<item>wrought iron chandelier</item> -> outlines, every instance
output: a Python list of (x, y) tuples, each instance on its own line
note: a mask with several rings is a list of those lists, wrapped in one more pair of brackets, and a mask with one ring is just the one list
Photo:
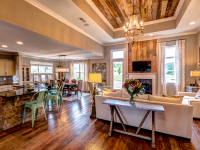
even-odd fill
[(133, 5), (133, 12), (131, 16), (130, 14), (130, 22), (125, 24), (127, 25), (124, 26), (124, 34), (126, 38), (129, 42), (133, 42), (134, 45), (134, 42), (139, 41), (143, 34), (144, 34), (144, 30), (143, 21), (138, 19), (138, 16), (136, 15), (140, 14), (138, 12), (138, 7), (136, 7), (135, 2), (134, 0)]
[(60, 73), (64, 73), (69, 72), (69, 68), (62, 68), (60, 64), (60, 57), (64, 57), (63, 63), (64, 61), (65, 63), (65, 56), (67, 55), (59, 55), (59, 65), (56, 69), (56, 72)]

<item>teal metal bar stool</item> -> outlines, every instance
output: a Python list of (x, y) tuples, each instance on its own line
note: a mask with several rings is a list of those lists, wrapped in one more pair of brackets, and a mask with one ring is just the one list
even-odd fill
[[(25, 118), (30, 116), (31, 115), (27, 116), (25, 115), (26, 113), (26, 108), (30, 108), (31, 110), (32, 119), (29, 120), (32, 120), (32, 128), (34, 125), (35, 117), (36, 115), (36, 119), (40, 119), (38, 117), (38, 108), (40, 107), (44, 108), (43, 109), (45, 120), (47, 120), (45, 110), (43, 99), (45, 95), (45, 92), (47, 91), (42, 91), (35, 93), (32, 97), (32, 98), (30, 102), (26, 102), (24, 108), (23, 121), (23, 125), (24, 123)], [(33, 101), (32, 102), (33, 98), (38, 94), (38, 96), (37, 100)]]
[(48, 106), (49, 102), (49, 99), (52, 103), (52, 107), (53, 105), (53, 101), (56, 101), (57, 109), (58, 112), (59, 110), (59, 106), (60, 108), (59, 101), (59, 97), (60, 89), (63, 87), (61, 86), (54, 92), (49, 92), (50, 95), (47, 95), (45, 99), (45, 110)]
[(59, 87), (58, 91), (51, 92), (52, 95), (54, 95), (58, 93), (58, 94), (60, 98), (59, 98), (62, 102), (63, 104), (63, 99), (62, 95), (63, 89), (65, 85), (64, 83)]

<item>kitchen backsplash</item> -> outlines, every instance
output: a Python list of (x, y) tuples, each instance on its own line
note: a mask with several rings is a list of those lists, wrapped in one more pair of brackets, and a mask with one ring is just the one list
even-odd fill
[(0, 85), (6, 85), (13, 84), (13, 76), (0, 76)]

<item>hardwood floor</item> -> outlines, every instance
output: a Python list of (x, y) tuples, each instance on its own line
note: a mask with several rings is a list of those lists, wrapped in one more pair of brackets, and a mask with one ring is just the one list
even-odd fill
[[(108, 137), (109, 122), (95, 119), (90, 119), (91, 109), (91, 100), (89, 95), (84, 98), (70, 102), (65, 100), (64, 103), (61, 107), (60, 112), (57, 112), (55, 108), (51, 109), (51, 108), (47, 111), (48, 121), (43, 118), (35, 121), (34, 128), (31, 128), (31, 123), (30, 121), (22, 125), (17, 126), (11, 129), (4, 131), (0, 131), (0, 150), (15, 150), (28, 149), (39, 150), (43, 149), (47, 150), (54, 149), (61, 150), (59, 149), (83, 150), (81, 149), (90, 150), (104, 150), (108, 149), (129, 150), (151, 150), (150, 141), (145, 140), (118, 133), (114, 133), (112, 137)], [(200, 150), (200, 120), (193, 120), (193, 137), (191, 141), (185, 139), (167, 135), (166, 134), (156, 133), (156, 138), (157, 150), (188, 150), (195, 149)], [(140, 132), (146, 135), (150, 135), (152, 132), (141, 130)], [(128, 127), (128, 131), (134, 131), (137, 129), (132, 127)], [(121, 125), (117, 124), (116, 127), (121, 129)]]

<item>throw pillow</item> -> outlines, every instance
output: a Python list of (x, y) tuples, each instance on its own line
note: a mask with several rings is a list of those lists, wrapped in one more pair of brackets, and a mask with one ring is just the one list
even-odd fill
[(174, 103), (181, 104), (183, 99), (181, 98), (176, 98), (162, 97), (149, 95), (149, 101), (156, 101), (161, 102)]
[(117, 92), (113, 92), (103, 91), (103, 96), (117, 97), (122, 97), (122, 91)]
[(182, 98), (182, 100), (184, 96), (174, 96), (166, 95), (162, 95), (162, 97), (163, 97), (176, 98)]
[(111, 92), (111, 90), (106, 88), (104, 90), (108, 92)]

